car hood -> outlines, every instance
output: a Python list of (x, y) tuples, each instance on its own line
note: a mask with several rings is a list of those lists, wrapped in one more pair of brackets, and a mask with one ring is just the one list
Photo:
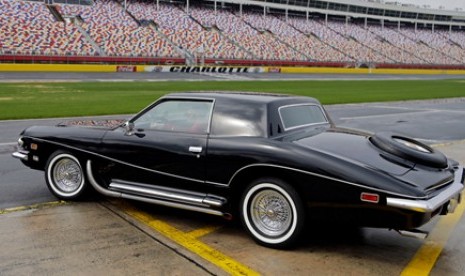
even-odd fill
[(79, 120), (65, 121), (58, 124), (57, 126), (63, 127), (70, 126), (92, 127), (111, 129), (115, 128), (121, 125), (127, 121), (123, 119), (107, 119), (105, 120)]
[[(451, 169), (445, 169), (441, 170), (428, 168), (423, 166), (419, 166), (413, 162), (399, 158), (381, 150), (373, 145), (369, 140), (370, 134), (345, 129), (335, 128), (330, 128), (302, 137), (296, 137), (292, 142), (298, 145), (320, 153), (325, 156), (337, 159), (344, 163), (348, 163), (356, 166), (368, 172), (384, 175), (388, 179), (395, 180), (384, 183), (376, 183), (377, 188), (387, 189), (393, 191), (399, 192), (399, 187), (392, 187), (392, 185), (403, 185), (421, 192), (425, 195), (434, 192), (434, 187), (442, 187), (445, 183), (452, 182), (454, 178), (454, 171)], [(362, 182), (367, 181), (363, 176), (358, 179), (354, 176), (350, 176), (356, 183), (370, 184)]]
[(64, 147), (70, 147), (93, 152), (98, 152), (100, 149), (100, 144), (103, 137), (107, 131), (107, 128), (91, 127), (75, 127), (53, 126), (33, 126), (24, 130), (20, 135), (27, 139), (38, 140), (47, 143), (51, 143), (63, 146)]

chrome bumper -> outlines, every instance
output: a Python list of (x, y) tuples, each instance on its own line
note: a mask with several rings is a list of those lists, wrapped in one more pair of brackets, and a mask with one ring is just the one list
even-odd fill
[(448, 212), (452, 213), (457, 205), (461, 200), (461, 193), (464, 188), (464, 184), (462, 183), (463, 167), (459, 167), (456, 172), (454, 182), (445, 190), (436, 196), (430, 199), (426, 200), (401, 199), (397, 198), (387, 198), (387, 205), (393, 207), (425, 213), (433, 212), (445, 204), (449, 202), (448, 208)]
[(16, 152), (12, 153), (13, 154), (11, 155), (15, 158), (19, 159), (23, 161), (28, 161), (28, 152)]

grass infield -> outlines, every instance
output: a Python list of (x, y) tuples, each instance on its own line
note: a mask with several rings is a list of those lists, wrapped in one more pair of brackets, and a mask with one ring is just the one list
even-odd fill
[(167, 93), (180, 91), (215, 90), (233, 90), (282, 93), (315, 97), (324, 104), (335, 104), (432, 99), (458, 97), (465, 97), (465, 80), (386, 80), (360, 81), (356, 80), (306, 81), (248, 81), (162, 82), (82, 82), (50, 83), (46, 82), (34, 83), (0, 83), (0, 120), (13, 119), (43, 118), (121, 114), (131, 114), (136, 112)]

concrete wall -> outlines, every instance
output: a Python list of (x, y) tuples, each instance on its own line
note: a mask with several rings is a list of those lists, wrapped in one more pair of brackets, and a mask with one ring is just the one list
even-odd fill
[[(444, 74), (465, 75), (465, 70), (447, 70), (413, 69), (380, 69), (358, 68), (348, 68), (302, 67), (255, 67), (258, 68), (264, 68), (264, 70), (253, 70), (254, 67), (250, 67), (249, 73), (263, 72), (278, 73), (290, 73), (294, 74), (298, 73), (307, 74), (364, 74), (416, 74), (420, 75), (429, 74)], [(148, 69), (154, 66), (136, 65), (105, 65), (83, 64), (0, 64), (0, 72), (142, 72), (153, 71)], [(170, 66), (157, 66), (166, 70), (158, 70), (161, 71), (169, 71)], [(213, 68), (220, 66), (205, 66)]]

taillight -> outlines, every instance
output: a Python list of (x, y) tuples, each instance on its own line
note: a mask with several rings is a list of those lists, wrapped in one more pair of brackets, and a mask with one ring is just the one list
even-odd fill
[(361, 201), (373, 203), (378, 203), (380, 198), (378, 194), (370, 193), (361, 193), (360, 200), (361, 198)]

